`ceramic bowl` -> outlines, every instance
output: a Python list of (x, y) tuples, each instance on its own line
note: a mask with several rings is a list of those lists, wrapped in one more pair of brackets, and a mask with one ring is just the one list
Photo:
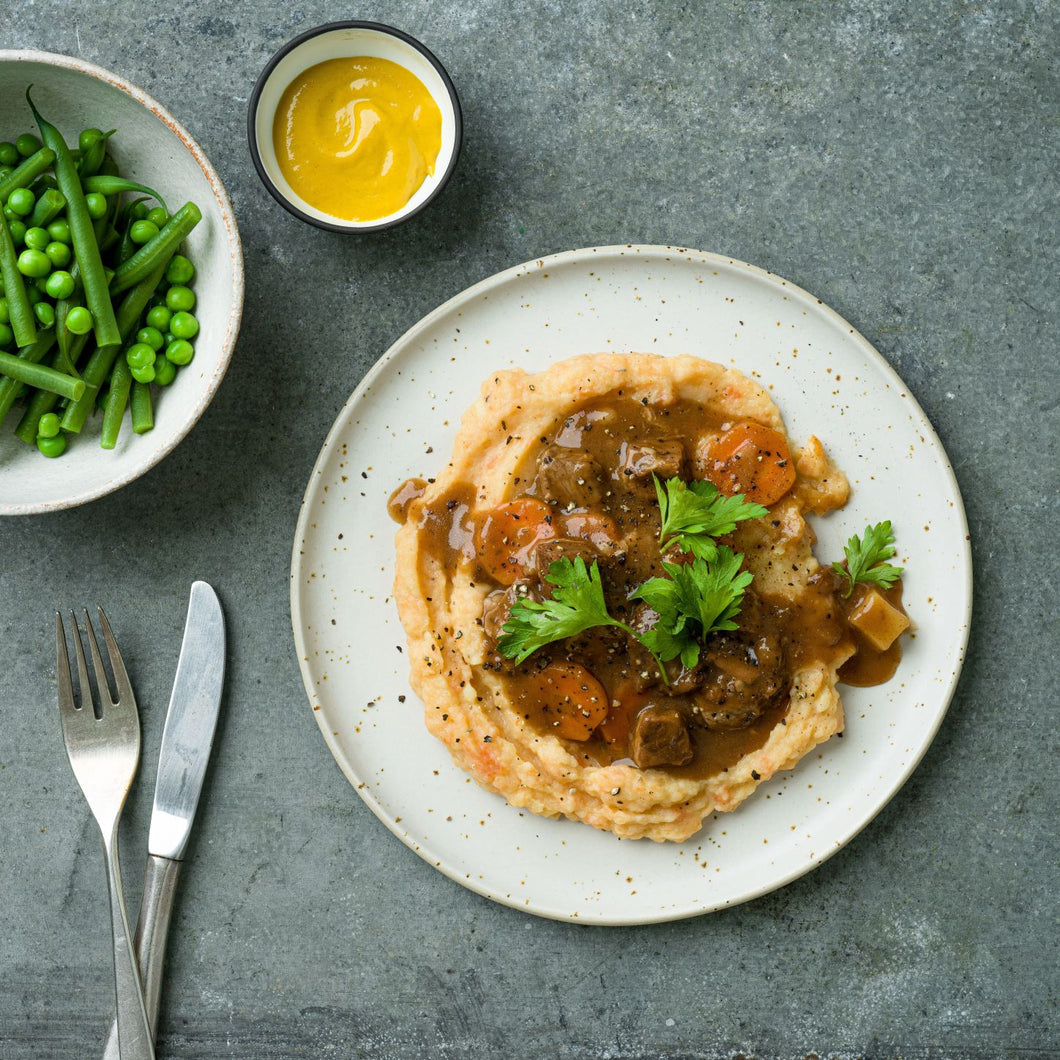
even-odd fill
[(35, 105), (73, 144), (84, 127), (116, 128), (110, 148), (124, 175), (159, 190), (172, 210), (192, 199), (200, 208), (204, 217), (188, 239), (186, 252), (196, 265), (196, 315), (200, 323), (193, 361), (178, 372), (175, 382), (164, 390), (156, 388), (155, 425), (151, 432), (134, 436), (127, 416), (115, 450), (105, 452), (99, 445), (100, 416), (89, 418), (81, 435), (72, 438), (64, 456), (50, 460), (12, 436), (18, 414), (14, 409), (0, 426), (0, 515), (33, 514), (67, 508), (95, 499), (128, 483), (155, 465), (181, 441), (205, 410), (225, 374), (238, 333), (244, 290), (242, 251), (231, 204), (218, 175), (195, 140), (161, 105), (122, 77), (74, 57), (24, 50), (0, 50), (0, 139), (10, 139), (24, 131), (36, 131), (24, 92), (32, 84)]
[[(369, 232), (389, 228), (418, 214), (440, 194), (455, 168), (462, 140), (462, 119), (459, 101), (454, 85), (441, 63), (423, 44), (398, 29), (378, 23), (361, 21), (342, 21), (319, 26), (291, 40), (273, 56), (258, 79), (249, 101), (248, 136), (253, 162), (265, 186), (278, 202), (297, 218), (335, 232)], [(370, 221), (350, 221), (330, 215), (309, 204), (294, 191), (281, 172), (273, 142), (273, 129), (278, 105), (286, 88), (301, 72), (328, 59), (374, 56), (398, 63), (419, 78), (434, 98), (442, 115), (442, 142), (434, 173), (428, 177), (405, 206), (388, 216)]]

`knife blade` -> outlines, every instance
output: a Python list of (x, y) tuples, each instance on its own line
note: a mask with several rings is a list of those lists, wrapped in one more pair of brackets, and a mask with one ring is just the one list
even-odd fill
[[(182, 860), (197, 809), (218, 718), (225, 671), (225, 622), (218, 597), (209, 584), (197, 580), (191, 587), (187, 619), (161, 744), (149, 836), (147, 869), (134, 939), (143, 985), (148, 1018), (154, 1035), (156, 1028), (167, 935)], [(120, 1060), (115, 1024), (113, 1020), (104, 1051), (104, 1060)]]

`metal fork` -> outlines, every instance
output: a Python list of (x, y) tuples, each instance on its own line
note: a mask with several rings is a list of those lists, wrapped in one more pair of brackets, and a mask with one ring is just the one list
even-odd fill
[(119, 1052), (122, 1060), (154, 1060), (154, 1049), (123, 896), (118, 847), (118, 822), (138, 764), (140, 748), (140, 724), (133, 690), (106, 616), (100, 607), (98, 613), (118, 696), (113, 699), (98, 644), (87, 610), (83, 613), (98, 695), (94, 704), (81, 636), (74, 613), (70, 612), (77, 665), (80, 705), (75, 700), (62, 616), (56, 612), (58, 697), (65, 745), (73, 772), (101, 831), (106, 860), (112, 924)]

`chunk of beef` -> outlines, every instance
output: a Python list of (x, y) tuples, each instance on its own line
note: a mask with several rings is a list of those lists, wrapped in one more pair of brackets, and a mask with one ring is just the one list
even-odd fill
[(705, 667), (704, 681), (695, 695), (696, 722), (711, 730), (727, 730), (745, 727), (758, 719), (784, 689), (788, 678), (779, 630), (770, 619), (769, 609), (748, 589), (739, 616), (740, 630), (713, 635), (700, 654)]
[(693, 748), (684, 712), (677, 706), (664, 703), (647, 705), (639, 711), (634, 721), (630, 745), (631, 756), (638, 767), (644, 769), (662, 766), (677, 766), (687, 764), (693, 757)]
[(601, 558), (600, 553), (590, 541), (582, 539), (564, 538), (554, 538), (540, 543), (536, 550), (535, 571), (543, 593), (550, 597), (553, 586), (544, 579), (551, 564), (565, 558), (572, 561), (578, 557), (582, 558), (587, 567), (591, 566), (592, 562)]
[[(663, 683), (656, 660), (637, 639), (627, 634), (626, 646), (631, 676), (635, 690), (640, 693)], [(698, 689), (705, 678), (705, 667), (701, 661), (691, 667), (685, 667), (678, 658), (665, 663), (669, 683), (666, 689), (675, 695), (686, 695)], [(633, 608), (626, 622), (638, 633), (643, 633), (652, 628), (658, 620), (658, 614), (644, 602), (639, 602)]]
[(624, 442), (621, 447), (616, 478), (623, 488), (648, 498), (655, 497), (653, 474), (663, 482), (672, 477), (682, 477), (685, 469), (685, 452), (683, 442), (678, 439), (658, 439), (649, 443)]
[[(659, 684), (661, 679), (654, 657), (637, 639), (627, 634), (627, 652), (629, 660), (629, 668), (635, 691), (643, 692)], [(658, 614), (644, 602), (639, 602), (634, 606), (627, 619), (627, 624), (638, 633), (643, 633), (652, 628), (658, 620)]]
[(583, 450), (551, 445), (543, 450), (539, 456), (536, 483), (536, 494), (547, 502), (555, 502), (565, 509), (572, 504), (576, 509), (600, 502), (608, 491), (603, 469), (591, 455)]
[(541, 600), (541, 595), (533, 585), (527, 582), (516, 582), (507, 588), (494, 590), (486, 598), (483, 605), (482, 624), (486, 637), (494, 646), (503, 632), (502, 627), (507, 622), (509, 614), (516, 601), (522, 599)]

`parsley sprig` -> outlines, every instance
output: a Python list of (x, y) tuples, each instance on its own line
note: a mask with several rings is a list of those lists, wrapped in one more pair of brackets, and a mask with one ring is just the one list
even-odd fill
[(577, 555), (574, 560), (564, 557), (550, 564), (546, 579), (554, 587), (551, 599), (538, 602), (530, 599), (520, 599), (512, 606), (498, 642), (499, 651), (519, 664), (540, 648), (556, 641), (568, 638), (595, 627), (615, 626), (640, 639), (635, 630), (609, 615), (604, 597), (601, 576), (597, 560), (587, 567), (583, 558)]
[(744, 556), (724, 546), (715, 548), (715, 557), (711, 562), (697, 557), (691, 564), (662, 564), (669, 577), (650, 578), (631, 594), (631, 599), (641, 599), (660, 616), (658, 622), (640, 638), (647, 648), (666, 662), (679, 656), (684, 667), (692, 667), (698, 662), (701, 640), (711, 633), (737, 629), (735, 618), (739, 613), (745, 591), (752, 581), (752, 573), (740, 570)]
[(663, 485), (657, 477), (653, 477), (659, 504), (661, 525), (659, 541), (661, 550), (665, 550), (672, 542), (676, 542), (682, 550), (710, 563), (714, 558), (718, 548), (712, 539), (733, 532), (738, 522), (767, 515), (768, 510), (761, 505), (746, 501), (743, 494), (724, 496), (713, 483), (702, 481), (685, 482), (676, 477), (671, 478)]
[(857, 582), (873, 584), (885, 589), (890, 587), (902, 573), (903, 568), (883, 562), (894, 556), (896, 551), (890, 520), (867, 526), (863, 540), (856, 534), (851, 537), (845, 546), (846, 566), (839, 562), (832, 563), (833, 570), (848, 581), (844, 597), (849, 598)]

